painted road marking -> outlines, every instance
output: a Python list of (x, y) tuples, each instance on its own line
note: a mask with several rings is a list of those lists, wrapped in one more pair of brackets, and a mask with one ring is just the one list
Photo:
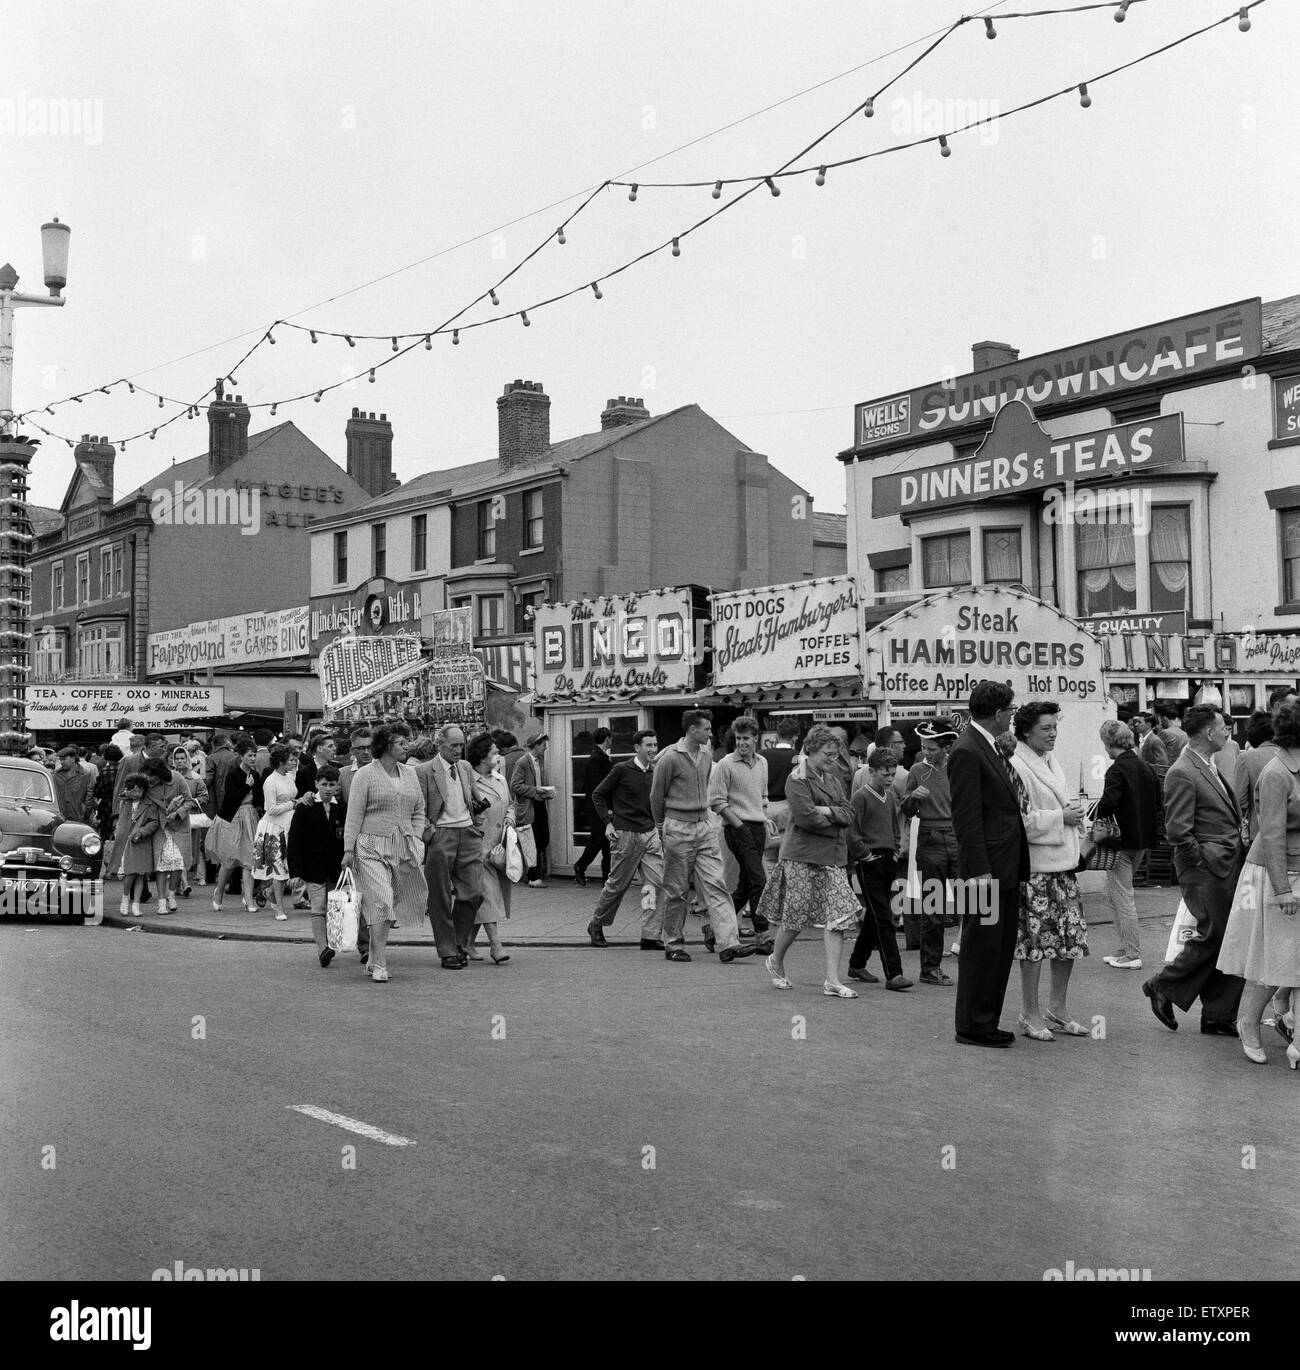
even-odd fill
[(416, 1141), (383, 1130), (361, 1121), (308, 1104), (285, 1106), (290, 1109), (321, 1121), (335, 1125), (370, 1139), (392, 1146), (416, 1146)]

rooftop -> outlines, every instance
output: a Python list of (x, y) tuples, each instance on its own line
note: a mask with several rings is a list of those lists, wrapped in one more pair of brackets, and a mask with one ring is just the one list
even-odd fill
[(847, 515), (820, 512), (814, 511), (812, 518), (814, 543), (824, 545), (847, 546)]

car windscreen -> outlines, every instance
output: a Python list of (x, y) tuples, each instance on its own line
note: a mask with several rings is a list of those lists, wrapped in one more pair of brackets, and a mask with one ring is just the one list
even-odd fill
[(0, 766), (0, 797), (27, 801), (46, 802), (53, 802), (54, 794), (50, 777), (46, 774), (39, 772)]

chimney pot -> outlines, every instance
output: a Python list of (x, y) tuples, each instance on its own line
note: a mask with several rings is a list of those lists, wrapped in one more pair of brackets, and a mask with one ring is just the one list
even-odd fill
[(651, 416), (640, 399), (622, 395), (610, 400), (601, 416), (601, 429), (605, 431), (621, 426), (625, 426), (643, 421)]
[(508, 470), (543, 460), (551, 445), (549, 419), (550, 401), (544, 390), (542, 382), (518, 379), (505, 387), (502, 396), (497, 399), (498, 417), (498, 458), (501, 469)]
[(1020, 355), (1019, 350), (1007, 344), (990, 340), (986, 340), (972, 344), (973, 370), (979, 372), (1018, 361)]
[(352, 417), (356, 419), (359, 415), (360, 410), (356, 407), (352, 407)]

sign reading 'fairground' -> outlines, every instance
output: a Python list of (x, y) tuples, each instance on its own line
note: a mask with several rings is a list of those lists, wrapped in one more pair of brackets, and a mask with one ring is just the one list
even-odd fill
[(714, 686), (721, 688), (857, 675), (859, 645), (858, 598), (853, 578), (842, 576), (777, 586), (711, 595), (714, 657)]

